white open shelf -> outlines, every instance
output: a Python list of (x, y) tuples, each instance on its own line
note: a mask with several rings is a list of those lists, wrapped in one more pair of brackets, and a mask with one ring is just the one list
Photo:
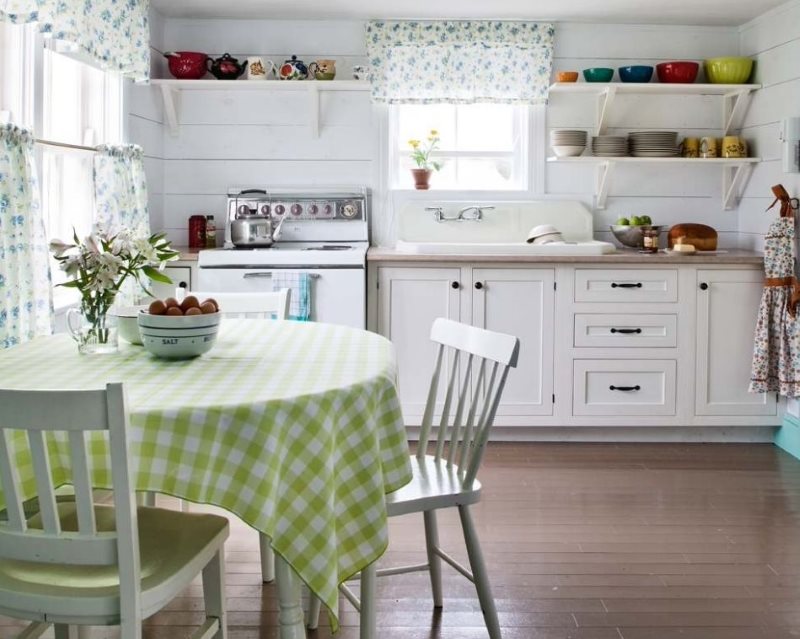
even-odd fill
[(164, 104), (165, 119), (171, 134), (177, 136), (180, 125), (180, 115), (181, 93), (185, 91), (228, 91), (232, 92), (277, 91), (307, 92), (311, 103), (310, 107), (311, 118), (310, 127), (314, 138), (319, 136), (319, 93), (326, 91), (369, 91), (370, 83), (365, 81), (349, 80), (318, 81), (312, 80), (295, 81), (269, 80), (198, 80), (154, 79), (150, 84), (160, 87)]
[(762, 160), (756, 157), (742, 158), (693, 158), (673, 157), (655, 158), (579, 156), (575, 157), (549, 157), (547, 162), (574, 164), (593, 164), (598, 166), (598, 172), (595, 197), (597, 209), (605, 209), (610, 184), (616, 165), (620, 164), (637, 165), (655, 164), (693, 166), (713, 165), (722, 167), (723, 189), (723, 206), (726, 211), (735, 207), (740, 193), (754, 166)]

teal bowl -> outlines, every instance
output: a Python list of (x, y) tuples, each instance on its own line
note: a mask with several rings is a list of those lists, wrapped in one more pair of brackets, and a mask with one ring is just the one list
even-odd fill
[(704, 62), (705, 72), (709, 82), (715, 84), (743, 84), (747, 82), (752, 72), (753, 66), (753, 59), (742, 57), (721, 57), (705, 60)]
[(609, 82), (613, 79), (614, 72), (614, 68), (589, 68), (583, 70), (583, 75), (586, 82)]

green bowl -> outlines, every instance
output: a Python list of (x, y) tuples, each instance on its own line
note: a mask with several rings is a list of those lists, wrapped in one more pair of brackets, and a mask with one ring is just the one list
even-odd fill
[(613, 79), (614, 72), (614, 68), (590, 68), (582, 70), (586, 82), (609, 82)]
[(709, 59), (704, 61), (704, 66), (706, 75), (709, 82), (715, 84), (743, 84), (747, 82), (752, 72), (753, 66), (753, 59), (742, 57), (720, 57)]

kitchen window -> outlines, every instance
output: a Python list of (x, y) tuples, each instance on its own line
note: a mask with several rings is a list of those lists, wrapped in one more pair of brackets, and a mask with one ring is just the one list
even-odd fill
[(442, 164), (442, 169), (431, 176), (431, 189), (466, 190), (525, 190), (530, 188), (528, 173), (529, 130), (530, 108), (523, 106), (500, 104), (474, 104), (466, 105), (437, 104), (433, 105), (394, 105), (390, 107), (391, 186), (395, 189), (414, 189), (410, 169), (415, 168), (408, 143), (410, 139), (425, 139), (431, 129), (436, 130), (442, 139), (433, 157)]

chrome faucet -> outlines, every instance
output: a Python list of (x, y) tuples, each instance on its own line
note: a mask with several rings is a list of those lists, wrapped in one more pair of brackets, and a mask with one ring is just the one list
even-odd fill
[(463, 208), (460, 210), (456, 219), (460, 221), (481, 221), (483, 218), (483, 212), (486, 210), (493, 210), (495, 206), (484, 206), (472, 205)]

